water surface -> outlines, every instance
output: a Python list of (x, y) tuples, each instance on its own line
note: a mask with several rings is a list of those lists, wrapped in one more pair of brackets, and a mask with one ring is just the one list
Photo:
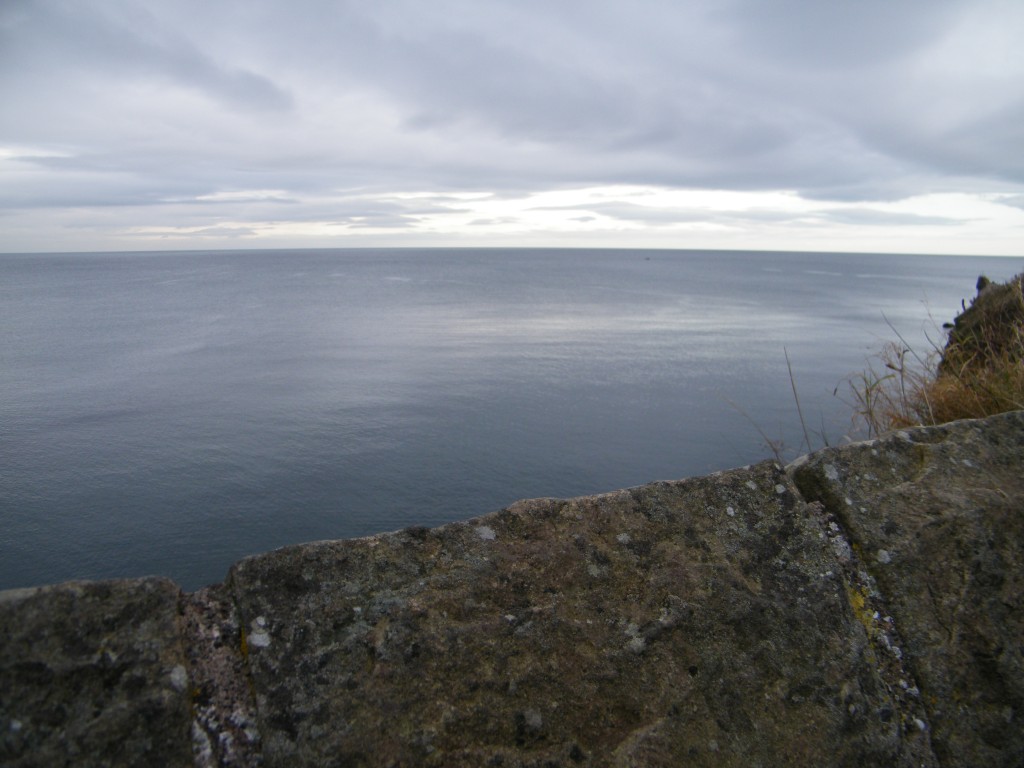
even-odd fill
[(408, 250), (372, 250), (0, 255), (0, 589), (69, 579), (163, 574), (190, 589), (222, 579), (230, 563), (242, 556), (301, 541), (347, 537), (473, 517), (527, 497), (576, 495), (705, 473), (759, 460), (770, 455), (756, 427), (797, 451), (802, 440), (784, 357), (787, 349), (810, 427), (837, 443), (849, 429), (849, 410), (832, 391), (893, 333), (882, 314), (921, 350), (970, 295), (979, 272), (1002, 280), (1023, 269), (1020, 260), (909, 256), (606, 250)]

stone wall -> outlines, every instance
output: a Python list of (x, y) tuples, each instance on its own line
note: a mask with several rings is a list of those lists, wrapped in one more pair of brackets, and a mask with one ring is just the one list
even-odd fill
[(353, 540), (311, 543), (248, 558), (232, 566), (225, 583), (186, 596), (164, 579), (68, 584), (0, 593), (0, 763), (5, 765), (530, 766), (1007, 766), (1024, 764), (1024, 613), (1021, 608), (1024, 411), (896, 434), (871, 442), (818, 452), (784, 469), (773, 463), (572, 500), (532, 500), (467, 522)]

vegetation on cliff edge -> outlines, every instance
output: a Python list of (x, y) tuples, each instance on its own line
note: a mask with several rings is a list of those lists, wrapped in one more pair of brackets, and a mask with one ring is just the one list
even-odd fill
[(1024, 408), (1024, 277), (1024, 272), (1004, 284), (990, 282), (984, 277), (978, 278), (978, 295), (946, 328), (948, 333), (945, 345), (920, 354), (901, 339), (888, 343), (863, 371), (849, 380), (856, 420), (867, 428), (869, 436), (916, 425), (934, 425), (964, 418), (978, 418)]

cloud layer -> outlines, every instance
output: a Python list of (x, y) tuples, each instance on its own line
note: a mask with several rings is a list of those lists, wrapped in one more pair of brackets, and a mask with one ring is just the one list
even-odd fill
[(915, 250), (909, 243), (953, 240), (961, 252), (1020, 253), (1024, 220), (1024, 54), (1015, 32), (1024, 29), (1024, 6), (1014, 0), (925, 0), (825, 3), (806, 0), (660, 0), (565, 2), (476, 0), (370, 3), (318, 0), (288, 5), (274, 1), (8, 0), (0, 8), (0, 165), (0, 251), (214, 245), (337, 245), (378, 243), (585, 244), (771, 247), (819, 247), (852, 239), (850, 249)]

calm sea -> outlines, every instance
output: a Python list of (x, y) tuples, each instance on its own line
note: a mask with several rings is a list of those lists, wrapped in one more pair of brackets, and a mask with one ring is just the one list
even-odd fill
[(1002, 280), (1022, 270), (1021, 260), (873, 255), (607, 250), (402, 250), (372, 250), (0, 255), (0, 589), (81, 578), (167, 574), (187, 589), (222, 580), (230, 563), (245, 555), (308, 540), (359, 536), (414, 525), (431, 526), (492, 511), (521, 498), (593, 493), (737, 466), (770, 456), (758, 428), (796, 453), (802, 440), (783, 350), (787, 350), (809, 426), (835, 444), (849, 432), (849, 408), (832, 392), (893, 334), (885, 319), (921, 349), (973, 294), (978, 273)]

